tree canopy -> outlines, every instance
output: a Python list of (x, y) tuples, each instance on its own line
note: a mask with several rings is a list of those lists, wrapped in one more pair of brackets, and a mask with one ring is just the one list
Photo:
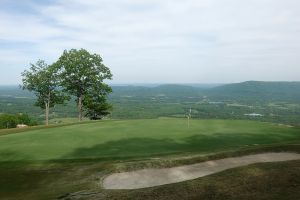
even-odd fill
[(22, 74), (23, 79), (22, 80), (23, 84), (21, 87), (30, 91), (34, 92), (37, 98), (35, 105), (45, 110), (45, 116), (46, 126), (49, 122), (49, 109), (53, 107), (57, 104), (62, 104), (68, 98), (62, 91), (59, 87), (57, 72), (55, 68), (51, 65), (46, 64), (44, 60), (38, 60), (35, 64), (31, 64), (30, 70), (25, 70)]
[(65, 102), (65, 100), (70, 100), (72, 95), (76, 98), (79, 122), (85, 115), (91, 119), (99, 119), (108, 114), (112, 107), (106, 100), (107, 95), (112, 92), (112, 88), (103, 82), (107, 79), (112, 79), (112, 74), (109, 68), (104, 65), (101, 57), (97, 54), (92, 54), (84, 49), (72, 49), (68, 51), (66, 49), (56, 62), (51, 65), (46, 64), (44, 60), (38, 60), (35, 64), (31, 64), (30, 70), (26, 70), (22, 73), (23, 81), (22, 88), (34, 92), (37, 98), (35, 105), (45, 110), (45, 115), (46, 123), (48, 126), (49, 116), (49, 109), (53, 107), (57, 104), (61, 104)]
[(103, 81), (107, 79), (112, 79), (112, 74), (109, 68), (104, 65), (101, 57), (97, 54), (90, 54), (87, 50), (83, 49), (72, 49), (68, 51), (66, 49), (61, 56), (55, 64), (57, 70), (61, 81), (61, 85), (67, 93), (76, 97), (77, 106), (78, 110), (78, 117), (81, 122), (83, 115), (84, 109), (87, 109), (87, 114), (89, 117), (89, 113), (94, 113), (96, 112), (104, 114), (102, 109), (107, 109), (111, 107), (107, 105), (105, 96), (113, 90), (107, 85)]

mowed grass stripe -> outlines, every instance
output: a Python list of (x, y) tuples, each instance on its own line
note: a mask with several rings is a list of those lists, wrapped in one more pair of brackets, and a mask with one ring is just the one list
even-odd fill
[(0, 162), (15, 161), (25, 161), (77, 159), (110, 159), (145, 158), (153, 156), (163, 155), (193, 153), (208, 153), (241, 148), (252, 146), (287, 143), (296, 143), (300, 141), (300, 129), (268, 123), (264, 123), (251, 121), (231, 120), (191, 120), (189, 129), (187, 126), (187, 120), (183, 119), (147, 119), (145, 120), (105, 121), (97, 123), (90, 123), (48, 128), (48, 129), (29, 130), (25, 132), (5, 135), (0, 136)]

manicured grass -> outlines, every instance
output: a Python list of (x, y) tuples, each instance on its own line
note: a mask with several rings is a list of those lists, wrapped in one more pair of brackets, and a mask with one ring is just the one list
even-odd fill
[(249, 121), (221, 120), (191, 120), (189, 129), (185, 119), (152, 119), (150, 120), (105, 121), (94, 123), (87, 123), (38, 129), (29, 129), (20, 133), (9, 134), (0, 136), (0, 162), (21, 161), (27, 162), (36, 161), (80, 160), (84, 159), (111, 160), (137, 159), (153, 157), (165, 155), (182, 155), (201, 154), (241, 149), (260, 146), (287, 143), (296, 143), (300, 141), (300, 129), (274, 124)]
[(128, 191), (113, 191), (101, 189), (101, 179), (111, 172), (131, 170), (147, 167), (168, 167), (185, 164), (189, 164), (212, 159), (248, 154), (253, 152), (282, 151), (300, 152), (300, 145), (287, 145), (288, 144), (299, 144), (300, 138), (300, 129), (281, 125), (248, 121), (220, 120), (191, 120), (190, 128), (187, 127), (187, 121), (183, 119), (153, 119), (149, 120), (135, 120), (88, 122), (78, 124), (62, 125), (56, 125), (48, 127), (37, 127), (25, 129), (1, 130), (0, 135), (0, 199), (10, 200), (19, 199), (105, 199), (175, 199), (287, 199), (297, 199), (300, 195), (300, 168), (299, 161), (292, 162), (259, 164), (227, 171), (211, 176), (181, 183), (147, 189)]

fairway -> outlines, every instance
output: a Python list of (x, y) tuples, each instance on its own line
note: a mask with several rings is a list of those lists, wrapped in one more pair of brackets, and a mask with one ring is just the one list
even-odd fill
[[(249, 121), (225, 120), (191, 120), (189, 129), (186, 119), (151, 119), (149, 120), (103, 121), (92, 123), (87, 123), (65, 126), (30, 130), (17, 133), (9, 134), (0, 136), (0, 162), (19, 161), (39, 161), (64, 160), (71, 159), (78, 160), (85, 159), (112, 160), (137, 159), (148, 158), (166, 155), (185, 155), (214, 153), (229, 150), (234, 150), (265, 145), (291, 143), (296, 143), (300, 141), (300, 130), (296, 128), (274, 124)], [(1, 133), (5, 133), (4, 129)]]
[[(294, 152), (299, 153), (300, 132), (299, 128), (275, 124), (251, 121), (233, 120), (191, 120), (189, 129), (186, 119), (166, 118), (158, 119), (124, 120), (106, 120), (95, 122), (87, 122), (46, 127), (35, 127), (26, 129), (2, 130), (0, 134), (0, 199), (81, 199), (90, 199), (95, 194), (95, 199), (153, 199), (153, 194), (157, 194), (156, 199), (192, 199), (193, 195), (208, 199), (215, 194), (225, 194), (229, 188), (235, 188), (232, 192), (232, 197), (243, 193), (248, 187), (255, 188), (255, 193), (251, 192), (248, 199), (260, 199), (260, 192), (264, 193), (266, 187), (275, 181), (267, 177), (281, 177), (277, 187), (283, 188), (282, 194), (293, 194), (290, 199), (299, 194), (296, 181), (292, 181), (296, 186), (291, 192), (290, 188), (291, 178), (299, 175), (299, 161), (293, 161), (282, 164), (277, 163), (273, 164), (252, 165), (237, 169), (233, 169), (210, 177), (146, 189), (137, 190), (130, 192), (105, 190), (101, 185), (103, 178), (114, 172), (123, 172), (141, 169), (174, 167), (189, 164), (194, 164), (213, 159), (219, 159), (255, 153), (274, 152)], [(267, 194), (269, 199), (273, 199), (272, 194), (278, 194), (276, 188)], [(244, 177), (251, 182), (243, 186)], [(257, 177), (257, 173), (265, 172)], [(273, 171), (269, 172), (269, 165)], [(261, 190), (256, 188), (258, 184)], [(210, 186), (212, 190), (205, 188)], [(183, 192), (185, 197), (180, 196)], [(252, 168), (256, 166), (260, 168)], [(239, 187), (235, 187), (237, 183)]]

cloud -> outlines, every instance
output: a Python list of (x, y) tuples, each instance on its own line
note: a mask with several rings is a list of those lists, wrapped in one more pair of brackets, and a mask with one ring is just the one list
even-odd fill
[[(43, 58), (50, 62), (54, 62), (64, 49), (77, 48), (85, 48), (91, 51), (101, 54), (106, 65), (113, 70), (115, 82), (234, 82), (246, 80), (300, 80), (296, 74), (300, 72), (299, 66), (300, 60), (297, 55), (300, 50), (300, 40), (298, 36), (300, 32), (300, 16), (299, 12), (300, 2), (295, 0), (253, 0), (249, 1), (227, 0), (188, 0), (184, 1), (174, 0), (157, 1), (121, 0), (112, 1), (106, 0), (65, 0), (47, 1), (42, 4), (38, 1), (30, 0), (30, 4), (18, 3), (19, 8), (12, 12), (14, 6), (8, 1), (3, 1), (0, 6), (5, 9), (0, 10), (0, 27), (5, 27), (0, 30), (0, 47), (5, 57), (0, 63), (0, 68), (5, 68), (8, 63), (12, 66), (19, 66), (16, 74), (30, 62)], [(11, 80), (18, 81), (12, 76)]]

